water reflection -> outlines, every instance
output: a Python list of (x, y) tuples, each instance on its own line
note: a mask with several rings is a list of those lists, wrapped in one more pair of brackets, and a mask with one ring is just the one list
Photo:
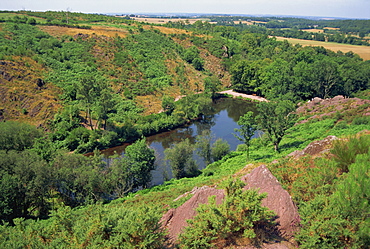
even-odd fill
[[(152, 173), (153, 178), (152, 185), (155, 185), (163, 183), (164, 179), (172, 177), (170, 168), (166, 163), (164, 159), (164, 150), (181, 141), (188, 138), (193, 145), (196, 140), (196, 136), (206, 130), (210, 130), (213, 136), (214, 141), (219, 138), (226, 140), (230, 145), (231, 150), (235, 150), (240, 141), (233, 137), (234, 129), (240, 127), (236, 124), (240, 117), (249, 111), (255, 111), (255, 103), (249, 102), (243, 100), (226, 98), (216, 100), (213, 104), (213, 111), (204, 116), (202, 119), (195, 121), (191, 124), (174, 130), (147, 137), (147, 144), (156, 151), (156, 162), (157, 168)], [(102, 152), (107, 158), (115, 152), (119, 154), (123, 154), (125, 148), (130, 144), (124, 144), (124, 145), (112, 148), (102, 151)], [(204, 168), (204, 163), (200, 158), (195, 155), (195, 158), (200, 168)]]

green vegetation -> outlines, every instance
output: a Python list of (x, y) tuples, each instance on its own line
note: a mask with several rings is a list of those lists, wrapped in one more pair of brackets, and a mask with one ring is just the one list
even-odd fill
[[(0, 119), (6, 121), (0, 123), (0, 248), (28, 248), (66, 247), (77, 248), (160, 248), (166, 243), (165, 234), (158, 223), (164, 211), (182, 204), (186, 198), (173, 202), (175, 198), (196, 186), (213, 185), (226, 187), (227, 197), (221, 205), (216, 205), (214, 199), (198, 208), (198, 214), (181, 237), (179, 247), (213, 247), (215, 243), (233, 246), (237, 239), (245, 244), (261, 242), (263, 228), (271, 227), (271, 212), (260, 206), (263, 196), (253, 191), (242, 191), (238, 181), (224, 181), (232, 175), (239, 176), (261, 163), (266, 164), (291, 195), (298, 206), (302, 221), (300, 231), (295, 238), (301, 248), (366, 248), (369, 243), (369, 135), (354, 136), (369, 127), (369, 102), (350, 100), (338, 106), (320, 104), (293, 114), (296, 104), (317, 97), (328, 98), (340, 94), (368, 99), (370, 64), (352, 53), (331, 52), (323, 48), (294, 46), (267, 36), (280, 22), (265, 19), (267, 28), (254, 25), (248, 28), (217, 17), (224, 25), (197, 22), (193, 25), (174, 23), (166, 25), (190, 30), (163, 29), (159, 26), (144, 25), (124, 18), (66, 12), (23, 12), (0, 12), (0, 69), (2, 73)], [(196, 150), (187, 139), (166, 150), (166, 158), (171, 166), (174, 178), (162, 185), (149, 188), (156, 153), (145, 144), (144, 136), (172, 129), (209, 113), (212, 99), (221, 87), (231, 85), (236, 90), (266, 97), (271, 101), (259, 104), (255, 120), (250, 113), (239, 120), (240, 134), (247, 147), (231, 152), (228, 144), (220, 138), (211, 144), (211, 136), (205, 133), (197, 137)], [(340, 137), (331, 150), (317, 158), (308, 155), (296, 160), (285, 157), (290, 153), (328, 135)], [(106, 164), (97, 150), (128, 141), (137, 141), (127, 147), (125, 157), (115, 156)], [(364, 32), (367, 21), (337, 21), (341, 29), (350, 28), (351, 32)], [(196, 153), (205, 160), (206, 168), (200, 171), (192, 157)], [(251, 141), (251, 136), (257, 122), (264, 135)], [(38, 125), (39, 129), (27, 124), (12, 120), (25, 121)], [(305, 25), (303, 20), (295, 20), (300, 28)], [(93, 151), (93, 155), (88, 157), (78, 154)], [(295, 21), (284, 19), (286, 24), (291, 26)], [(362, 24), (355, 30), (355, 23)], [(245, 168), (247, 156), (249, 167)], [(192, 94), (201, 91), (205, 94)]]
[(226, 183), (226, 197), (221, 205), (217, 205), (214, 196), (209, 198), (209, 204), (201, 204), (197, 209), (197, 214), (193, 220), (188, 220), (189, 226), (186, 227), (184, 233), (180, 234), (180, 248), (208, 248), (223, 247), (234, 244), (236, 240), (242, 238), (253, 239), (257, 245), (262, 240), (263, 236), (259, 230), (262, 226), (266, 228), (273, 225), (272, 220), (274, 214), (265, 207), (260, 206), (262, 200), (267, 194), (260, 194), (255, 190), (242, 191), (243, 182), (230, 180)]
[(235, 129), (235, 131), (239, 133), (241, 135), (235, 134), (233, 135), (237, 137), (237, 138), (245, 144), (247, 148), (247, 159), (249, 156), (249, 152), (250, 142), (252, 138), (257, 130), (257, 125), (254, 119), (254, 113), (250, 111), (243, 116), (239, 118), (238, 124), (240, 127), (239, 129)]
[[(366, 248), (369, 242), (369, 215), (370, 211), (369, 202), (369, 169), (368, 165), (370, 157), (369, 150), (370, 141), (368, 136), (358, 138), (353, 137), (346, 141), (339, 141), (334, 149), (335, 160), (334, 167), (341, 170), (345, 164), (349, 171), (339, 177), (335, 174), (336, 171), (332, 172), (329, 181), (328, 174), (325, 180), (319, 187), (307, 202), (301, 204), (302, 228), (297, 237), (300, 242), (302, 248), (336, 248), (348, 246), (352, 248)], [(367, 147), (366, 150), (360, 151), (351, 145), (356, 143), (360, 147)], [(352, 154), (353, 161), (350, 163), (345, 155)], [(325, 170), (324, 165), (315, 164)], [(301, 179), (296, 179), (297, 184)], [(300, 191), (307, 191), (302, 188)], [(326, 170), (326, 174), (331, 173)], [(336, 177), (338, 181), (333, 181)]]
[(296, 115), (292, 113), (295, 109), (295, 105), (291, 102), (286, 100), (283, 100), (279, 102), (262, 102), (258, 104), (257, 109), (259, 114), (256, 118), (259, 126), (264, 133), (267, 137), (270, 142), (274, 145), (275, 151), (279, 152), (279, 145), (281, 141), (285, 135), (288, 129), (294, 125), (296, 121)]

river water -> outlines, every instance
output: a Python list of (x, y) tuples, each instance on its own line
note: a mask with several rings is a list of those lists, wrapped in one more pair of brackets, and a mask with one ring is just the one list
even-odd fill
[[(221, 98), (214, 101), (213, 106), (214, 111), (205, 115), (202, 119), (195, 121), (188, 125), (166, 132), (147, 137), (147, 142), (150, 147), (155, 150), (156, 156), (156, 170), (152, 171), (152, 185), (157, 185), (163, 183), (164, 180), (172, 178), (171, 169), (164, 159), (164, 150), (181, 141), (187, 138), (193, 143), (195, 143), (197, 135), (201, 134), (203, 130), (210, 130), (214, 141), (219, 138), (226, 140), (230, 145), (230, 150), (235, 150), (238, 144), (243, 143), (234, 137), (233, 133), (235, 133), (234, 129), (240, 127), (236, 124), (240, 117), (249, 111), (255, 111), (255, 103), (239, 99), (225, 98)], [(123, 144), (123, 145), (107, 149), (102, 151), (102, 154), (107, 158), (115, 153), (121, 154), (123, 155), (125, 148), (130, 144)], [(195, 155), (194, 156), (200, 169), (204, 168), (204, 161)]]

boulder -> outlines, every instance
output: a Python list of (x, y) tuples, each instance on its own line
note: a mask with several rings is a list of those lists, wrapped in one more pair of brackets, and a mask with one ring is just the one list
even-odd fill
[(277, 224), (277, 228), (281, 236), (286, 239), (290, 239), (295, 232), (297, 231), (300, 220), (297, 207), (293, 202), (290, 195), (287, 191), (283, 189), (281, 185), (276, 178), (265, 165), (261, 165), (253, 170), (248, 174), (242, 177), (242, 181), (246, 182), (244, 189), (258, 189), (260, 194), (265, 192), (269, 195), (264, 199), (262, 201), (262, 205), (274, 211), (277, 215), (276, 220)]
[(221, 204), (225, 196), (224, 190), (212, 188), (207, 186), (204, 186), (200, 188), (195, 188), (188, 194), (195, 194), (191, 198), (182, 205), (175, 209), (171, 209), (162, 217), (161, 221), (162, 227), (167, 228), (169, 233), (169, 237), (170, 243), (174, 243), (182, 230), (187, 224), (187, 220), (193, 218), (196, 214), (196, 208), (200, 205), (198, 204), (203, 204), (208, 203), (208, 197), (215, 195), (217, 204)]
[(331, 146), (333, 142), (333, 141), (339, 139), (335, 136), (327, 136), (325, 139), (321, 140), (314, 141), (312, 142), (302, 150), (298, 150), (293, 152), (287, 155), (289, 156), (297, 159), (303, 156), (308, 155), (314, 156), (327, 152)]
[[(283, 189), (277, 180), (267, 168), (264, 164), (255, 169), (249, 174), (245, 175), (242, 180), (247, 183), (244, 189), (259, 189), (259, 193), (265, 192), (269, 195), (262, 200), (262, 204), (272, 210), (277, 214), (276, 220), (278, 223), (277, 228), (282, 239), (286, 239), (289, 240), (297, 229), (300, 219), (297, 209), (287, 191)], [(215, 195), (217, 204), (221, 204), (225, 196), (224, 190), (205, 186), (200, 188), (195, 188), (190, 192), (186, 193), (178, 198), (180, 198), (189, 194), (194, 194), (191, 198), (182, 205), (175, 209), (171, 209), (162, 217), (161, 221), (162, 227), (168, 229), (169, 244), (173, 245), (183, 229), (187, 224), (186, 220), (191, 219), (196, 215), (196, 208), (201, 204), (207, 203), (209, 197)], [(287, 248), (284, 244), (278, 243), (272, 243), (275, 245), (264, 244), (263, 248)], [(245, 247), (249, 249), (254, 247)]]

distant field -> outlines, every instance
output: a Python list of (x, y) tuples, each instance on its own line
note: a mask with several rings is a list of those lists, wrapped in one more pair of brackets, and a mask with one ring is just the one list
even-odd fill
[(178, 22), (182, 21), (184, 22), (188, 21), (191, 24), (195, 23), (195, 22), (200, 20), (201, 21), (211, 21), (208, 19), (189, 19), (171, 18), (142, 18), (132, 17), (134, 18), (130, 18), (139, 22), (144, 22), (156, 24), (163, 24), (167, 23), (171, 21), (172, 22)]
[(233, 20), (234, 24), (238, 24), (240, 23), (250, 25), (254, 25), (256, 23), (262, 23), (264, 24), (268, 22), (259, 21), (255, 21), (251, 20), (252, 21), (246, 21), (242, 20), (240, 21), (234, 21)]
[(324, 33), (324, 30), (322, 29), (302, 29), (302, 31), (310, 32), (315, 33)]
[(335, 43), (329, 42), (325, 42), (306, 40), (290, 38), (279, 37), (275, 37), (277, 38), (277, 40), (283, 41), (281, 40), (286, 40), (293, 44), (300, 44), (303, 46), (322, 46), (333, 51), (338, 52), (336, 51), (341, 51), (344, 53), (351, 51), (357, 54), (362, 58), (365, 60), (370, 60), (370, 46), (364, 46), (345, 44)]
[(6, 19), (13, 18), (15, 17), (13, 16), (17, 16), (21, 17), (26, 16), (28, 18), (33, 18), (39, 23), (46, 23), (46, 20), (42, 18), (36, 17), (34, 17), (27, 15), (15, 13), (0, 13), (0, 19), (2, 18), (6, 20)]
[(326, 27), (322, 28), (324, 29), (331, 30), (340, 30), (340, 28)]

